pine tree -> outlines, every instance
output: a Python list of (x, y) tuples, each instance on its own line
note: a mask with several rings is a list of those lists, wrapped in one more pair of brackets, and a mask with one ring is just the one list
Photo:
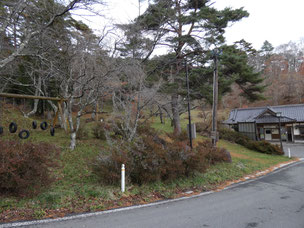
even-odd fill
[(267, 59), (271, 56), (274, 49), (274, 48), (270, 42), (266, 40), (265, 40), (261, 48), (260, 53), (264, 56), (265, 60)]
[(236, 42), (234, 45), (228, 46), (223, 46), (223, 52), (222, 61), (223, 67), (221, 73), (221, 78), (225, 78), (229, 80), (229, 89), (230, 91), (231, 82), (237, 84), (242, 91), (241, 96), (245, 97), (248, 101), (252, 102), (258, 100), (265, 99), (262, 95), (265, 87), (262, 83), (264, 79), (261, 77), (261, 73), (255, 71), (254, 67), (248, 64), (248, 60), (249, 56), (257, 55), (257, 51), (250, 46), (252, 45), (242, 40), (240, 42)]
[(179, 93), (183, 86), (182, 81), (178, 79), (183, 76), (185, 57), (194, 59), (198, 56), (204, 55), (211, 45), (219, 46), (225, 41), (224, 36), (225, 29), (229, 24), (240, 20), (244, 17), (248, 17), (248, 13), (241, 8), (237, 9), (226, 8), (223, 10), (216, 10), (210, 0), (154, 0), (149, 5), (146, 11), (133, 22), (142, 28), (142, 35), (149, 37), (158, 44), (167, 47), (169, 53), (174, 54), (173, 64), (171, 64), (170, 74), (172, 77), (171, 88), (175, 88), (171, 95), (171, 102), (173, 117), (174, 132), (178, 135), (181, 131), (180, 120), (178, 107)]

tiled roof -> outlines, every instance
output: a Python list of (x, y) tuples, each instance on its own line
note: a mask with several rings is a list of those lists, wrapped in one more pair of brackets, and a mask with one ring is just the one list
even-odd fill
[[(264, 116), (260, 118), (257, 118), (255, 122), (258, 123), (279, 123), (279, 118), (274, 116)], [(293, 119), (287, 117), (283, 117), (283, 115), (280, 119), (280, 122), (284, 123), (297, 122), (295, 121), (297, 120)]]
[(276, 113), (281, 112), (281, 122), (304, 122), (304, 104), (298, 104), (296, 105), (271, 106), (240, 109), (235, 109), (231, 111), (228, 120), (224, 121), (224, 123), (229, 124), (233, 124), (239, 122), (246, 122), (269, 123), (274, 123), (278, 122), (278, 118), (274, 116), (261, 115), (264, 113), (268, 110), (271, 112)]

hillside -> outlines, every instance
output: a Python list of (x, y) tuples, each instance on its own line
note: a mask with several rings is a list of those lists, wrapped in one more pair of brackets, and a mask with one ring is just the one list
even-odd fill
[[(60, 217), (68, 214), (93, 211), (97, 211), (126, 206), (151, 202), (158, 200), (179, 197), (184, 195), (186, 191), (192, 190), (194, 194), (204, 191), (215, 189), (230, 182), (241, 178), (245, 176), (268, 168), (276, 164), (290, 160), (280, 156), (272, 156), (251, 151), (241, 146), (224, 141), (219, 141), (219, 146), (227, 149), (231, 152), (232, 158), (232, 163), (221, 163), (211, 167), (204, 173), (199, 174), (186, 178), (179, 178), (173, 181), (139, 185), (127, 184), (126, 193), (121, 193), (119, 183), (112, 185), (107, 185), (99, 182), (98, 178), (92, 171), (91, 163), (106, 145), (105, 141), (93, 137), (92, 130), (96, 123), (94, 121), (86, 124), (83, 118), (84, 129), (88, 134), (79, 140), (78, 145), (74, 151), (69, 150), (69, 135), (65, 133), (62, 129), (56, 127), (56, 132), (54, 137), (50, 136), (48, 131), (44, 131), (40, 129), (30, 130), (30, 138), (24, 142), (30, 141), (38, 145), (44, 141), (61, 148), (61, 155), (57, 158), (60, 165), (52, 171), (56, 181), (48, 187), (43, 189), (38, 195), (32, 196), (25, 196), (1, 195), (0, 210), (0, 222), (4, 222), (22, 220)], [(1, 124), (5, 129), (4, 133), (0, 138), (0, 140), (10, 140), (21, 141), (15, 134), (8, 133), (7, 128), (8, 124), (12, 121), (16, 122), (20, 128), (30, 129), (32, 120), (36, 120), (39, 124), (44, 119), (40, 118), (24, 119), (16, 108), (7, 105), (2, 113)], [(170, 121), (166, 120), (166, 124), (162, 125), (156, 117), (152, 121), (154, 127), (162, 130), (173, 131), (173, 128), (169, 125)], [(194, 121), (199, 121), (199, 116), (200, 111), (193, 111)], [(204, 138), (200, 136), (194, 142), (195, 145)], [(188, 120), (183, 118), (183, 127)], [(126, 169), (128, 173), (128, 167)]]

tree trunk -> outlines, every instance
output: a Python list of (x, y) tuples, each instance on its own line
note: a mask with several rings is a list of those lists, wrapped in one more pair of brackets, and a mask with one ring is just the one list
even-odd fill
[(62, 118), (61, 116), (63, 128), (65, 131), (66, 133), (67, 131), (67, 122), (68, 110), (67, 110), (68, 108), (66, 102), (62, 103), (64, 104), (63, 107)]
[[(31, 115), (36, 114), (36, 113), (38, 109), (38, 105), (39, 99), (35, 99), (34, 102), (34, 106), (31, 112), (30, 112), (26, 114), (25, 115), (26, 118), (30, 117)], [(35, 96), (39, 96), (40, 94), (41, 87), (42, 81), (41, 77), (39, 75), (38, 82), (38, 83), (35, 90)]]
[(73, 150), (76, 148), (76, 143), (77, 133), (79, 129), (80, 125), (80, 119), (82, 111), (83, 110), (79, 111), (78, 112), (76, 119), (76, 126), (71, 133), (70, 149)]
[(38, 109), (38, 105), (39, 99), (35, 99), (34, 102), (34, 106), (32, 110), (33, 111), (28, 112), (30, 113), (25, 114), (24, 118), (25, 117), (27, 118), (34, 114), (36, 114), (36, 113)]
[[(56, 114), (57, 111), (59, 111), (58, 108), (52, 101), (48, 100), (47, 102), (50, 104), (55, 114)], [(61, 128), (64, 129), (64, 125), (63, 122), (64, 122), (61, 115), (58, 115), (58, 120)], [(55, 127), (54, 125), (53, 127)]]
[(72, 132), (71, 134), (70, 149), (73, 150), (76, 148), (76, 131)]
[(160, 119), (161, 124), (164, 124), (163, 119), (163, 113), (161, 107), (159, 107), (159, 111)]
[(66, 108), (64, 112), (66, 113), (68, 124), (69, 122), (70, 134), (70, 139), (71, 137), (70, 145), (70, 149), (73, 150), (75, 149), (76, 145), (76, 136), (77, 132), (76, 128), (74, 128), (73, 120), (72, 115), (72, 107), (73, 103), (71, 98), (67, 103), (66, 106)]
[(74, 127), (72, 115), (72, 101), (69, 101), (67, 111), (67, 117), (70, 129), (70, 132), (74, 132)]
[(178, 94), (173, 94), (171, 97), (171, 103), (173, 119), (171, 120), (173, 121), (174, 133), (175, 135), (179, 135), (181, 132), (180, 118), (179, 114), (178, 105)]

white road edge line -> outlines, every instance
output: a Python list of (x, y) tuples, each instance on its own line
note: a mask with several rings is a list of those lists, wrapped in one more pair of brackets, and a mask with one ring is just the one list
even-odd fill
[[(217, 191), (210, 191), (201, 193), (196, 195), (188, 196), (183, 197), (174, 199), (159, 201), (161, 202), (157, 202), (146, 204), (120, 208), (104, 211), (74, 215), (61, 218), (51, 219), (47, 219), (34, 221), (20, 222), (2, 224), (2, 226), (0, 223), (0, 228), (17, 227), (43, 224), (55, 222), (65, 221), (82, 218), (86, 218), (100, 215), (113, 213), (122, 211), (126, 211), (136, 209), (155, 206), (178, 201), (189, 199), (211, 194), (215, 192), (218, 192), (226, 190), (232, 188), (236, 187), (239, 185), (241, 185), (252, 182), (261, 178), (265, 177), (267, 175), (260, 175), (262, 176), (258, 176), (254, 179), (252, 179), (237, 183), (224, 188), (223, 190)], [(292, 162), (283, 164), (276, 168), (271, 172), (266, 174), (273, 174), (281, 171), (293, 166), (297, 165), (299, 162), (295, 161)], [(304, 161), (304, 158), (300, 158), (299, 161)], [(259, 172), (262, 173), (264, 172)]]
[(12, 227), (25, 226), (43, 224), (54, 222), (64, 221), (82, 218), (85, 218), (95, 216), (112, 213), (123, 211), (125, 211), (142, 208), (160, 205), (164, 204), (183, 200), (198, 197), (205, 195), (207, 195), (212, 193), (215, 191), (207, 191), (209, 192), (204, 192), (196, 195), (183, 197), (174, 199), (166, 200), (161, 201), (148, 204), (139, 205), (127, 207), (120, 208), (104, 211), (89, 213), (82, 214), (53, 219), (48, 219), (33, 221), (23, 222), (9, 223), (0, 225), (0, 228)]

